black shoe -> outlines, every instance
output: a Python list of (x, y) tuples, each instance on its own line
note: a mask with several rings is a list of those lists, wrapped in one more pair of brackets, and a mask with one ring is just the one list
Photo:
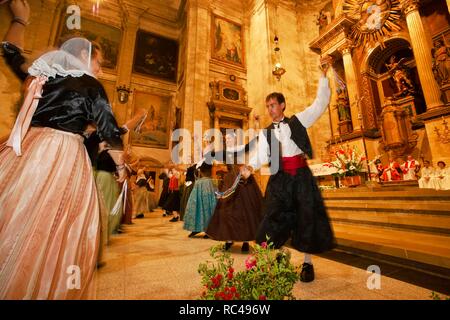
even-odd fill
[(176, 222), (179, 221), (179, 217), (174, 217), (168, 221), (172, 222)]
[(139, 218), (144, 218), (144, 214), (142, 213), (138, 213), (140, 214), (136, 215), (136, 218), (141, 219)]
[(226, 242), (224, 246), (224, 250), (227, 251), (232, 247), (233, 243), (234, 242)]
[(300, 275), (300, 280), (303, 282), (312, 282), (314, 279), (314, 269), (312, 264), (307, 263), (303, 263), (302, 268)]
[(188, 237), (192, 237), (191, 238), (195, 236), (195, 235), (199, 233), (200, 232), (196, 232), (195, 231), (191, 232), (191, 235), (190, 233)]
[(244, 242), (242, 245), (241, 250), (241, 252), (249, 252), (250, 249), (249, 246), (248, 242)]
[(203, 239), (209, 239), (209, 237), (206, 233), (203, 237)]

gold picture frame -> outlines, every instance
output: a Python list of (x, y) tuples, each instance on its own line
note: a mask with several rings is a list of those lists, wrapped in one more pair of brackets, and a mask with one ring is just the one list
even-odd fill
[(170, 131), (171, 133), (170, 123), (172, 104), (172, 96), (168, 95), (163, 95), (142, 91), (135, 91), (133, 94), (133, 116), (141, 109), (147, 110), (147, 116), (141, 127), (139, 132), (131, 131), (130, 134), (130, 141), (131, 145), (135, 146), (151, 148), (168, 149), (169, 145)]
[(211, 38), (211, 58), (233, 65), (243, 68), (245, 68), (245, 62), (244, 31), (241, 25), (230, 20), (216, 15), (212, 15)]

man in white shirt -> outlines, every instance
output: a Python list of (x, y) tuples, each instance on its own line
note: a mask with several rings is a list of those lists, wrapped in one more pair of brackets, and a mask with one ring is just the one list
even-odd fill
[(314, 281), (314, 270), (311, 261), (311, 254), (321, 253), (331, 249), (335, 246), (334, 237), (322, 198), (315, 179), (306, 162), (306, 157), (312, 158), (312, 150), (306, 129), (310, 127), (327, 109), (331, 94), (326, 76), (326, 72), (328, 68), (324, 68), (319, 84), (317, 96), (312, 105), (288, 119), (284, 114), (286, 104), (284, 96), (280, 93), (273, 93), (267, 96), (266, 101), (267, 110), (273, 121), (271, 125), (259, 134), (256, 154), (251, 157), (249, 165), (241, 167), (241, 173), (244, 178), (249, 176), (251, 172), (270, 162), (271, 168), (271, 175), (267, 187), (263, 207), (264, 219), (259, 227), (256, 240), (259, 244), (266, 241), (266, 236), (278, 249), (292, 236), (292, 247), (306, 254), (300, 278), (304, 282)]
[(421, 177), (418, 181), (419, 185), (419, 188), (429, 188), (433, 189), (434, 187), (433, 182), (432, 184), (432, 179), (434, 172), (434, 168), (430, 167), (430, 163), (428, 160), (424, 160), (424, 166), (421, 171)]

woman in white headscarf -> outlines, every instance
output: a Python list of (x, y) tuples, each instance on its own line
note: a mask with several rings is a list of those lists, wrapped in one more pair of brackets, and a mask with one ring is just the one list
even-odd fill
[(25, 61), (22, 53), (24, 29), (31, 14), (26, 0), (13, 0), (10, 5), (14, 19), (2, 45), (6, 62), (27, 85), (23, 103), (13, 129), (7, 142), (0, 144), (0, 299), (78, 299), (91, 297), (98, 250), (99, 234), (99, 202), (90, 161), (83, 143), (83, 133), (90, 123), (95, 125), (101, 140), (106, 142), (110, 154), (116, 164), (120, 182), (125, 179), (126, 173), (122, 157), (123, 147), (118, 126), (114, 117), (104, 89), (95, 76), (100, 71), (101, 55), (100, 49), (84, 38), (74, 38), (64, 43), (59, 50), (49, 52), (38, 58), (26, 72), (23, 66)]

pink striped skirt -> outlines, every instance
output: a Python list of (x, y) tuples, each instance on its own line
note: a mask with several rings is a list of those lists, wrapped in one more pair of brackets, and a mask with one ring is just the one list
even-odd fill
[(0, 144), (0, 299), (85, 299), (94, 298), (95, 292), (94, 278), (96, 267), (100, 230), (98, 197), (90, 161), (84, 146), (82, 136), (49, 128), (30, 127), (22, 143), (22, 156), (17, 157), (12, 148), (7, 147), (5, 143)]

